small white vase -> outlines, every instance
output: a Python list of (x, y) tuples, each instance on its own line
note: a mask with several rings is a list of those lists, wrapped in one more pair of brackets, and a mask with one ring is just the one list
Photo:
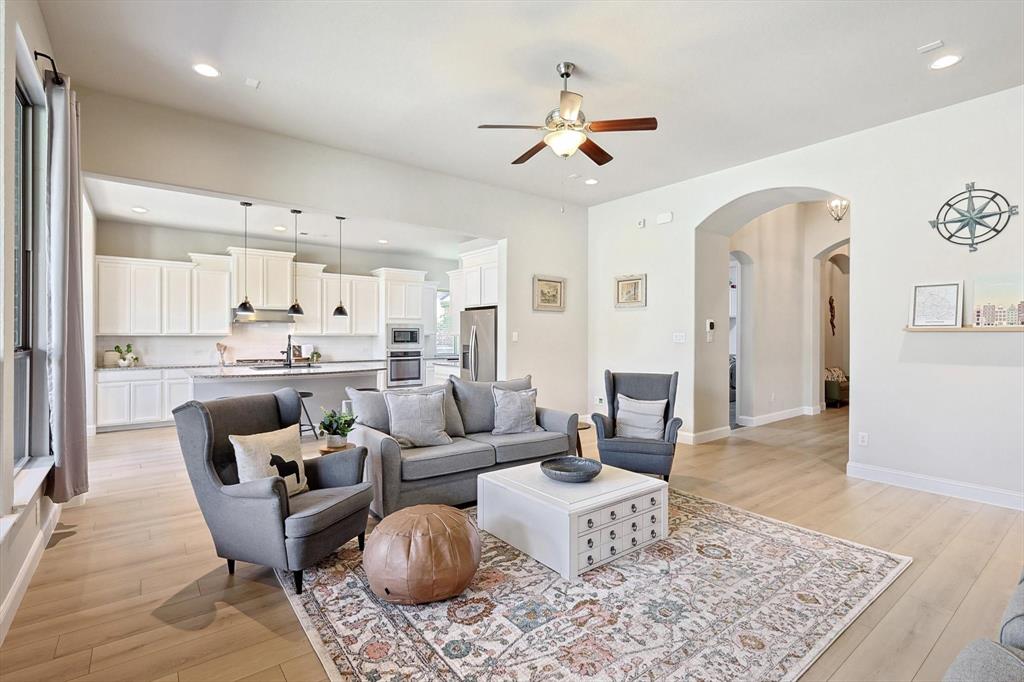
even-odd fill
[(341, 435), (327, 434), (327, 447), (332, 448), (339, 448), (343, 446), (347, 443), (347, 437)]
[(128, 359), (129, 358), (121, 358), (119, 359), (118, 360), (118, 365), (123, 368), (128, 367), (132, 364), (132, 360)]

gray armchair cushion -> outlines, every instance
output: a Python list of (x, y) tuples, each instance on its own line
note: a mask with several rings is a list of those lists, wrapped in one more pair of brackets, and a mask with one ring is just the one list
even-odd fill
[(373, 496), (371, 483), (363, 482), (352, 486), (311, 490), (297, 495), (290, 499), (290, 515), (284, 519), (285, 533), (288, 538), (306, 537), (321, 531), (349, 516), (361, 511), (365, 514), (371, 503)]
[(367, 451), (366, 447), (357, 447), (346, 450), (320, 456), (305, 460), (305, 468), (308, 482), (310, 489), (332, 488), (350, 486), (362, 482)]
[(1000, 643), (1020, 649), (1024, 649), (1024, 584), (1019, 583), (1011, 596), (1004, 612), (1000, 626), (999, 637)]
[(495, 464), (495, 452), (492, 446), (465, 438), (453, 438), (451, 444), (418, 448), (402, 449), (401, 454), (401, 480), (419, 480), (491, 466)]
[(491, 387), (496, 386), (500, 388), (517, 391), (528, 389), (532, 387), (532, 378), (528, 374), (525, 378), (494, 382), (474, 382), (452, 377), (451, 381), (454, 388), (454, 397), (462, 419), (465, 433), (491, 432), (494, 428), (494, 405)]
[(510, 462), (551, 455), (560, 455), (569, 451), (569, 439), (567, 435), (562, 433), (543, 431), (499, 435), (487, 433), (469, 434), (467, 438), (493, 447), (495, 451), (495, 458), (498, 463)]
[(675, 447), (674, 443), (670, 443), (659, 439), (646, 439), (625, 437), (617, 436), (603, 441), (603, 445), (607, 450), (643, 454), (669, 456), (673, 456)]
[(944, 675), (943, 682), (1020, 682), (1024, 677), (1024, 652), (1013, 648), (1004, 646), (988, 640), (980, 639), (972, 642), (962, 650)]

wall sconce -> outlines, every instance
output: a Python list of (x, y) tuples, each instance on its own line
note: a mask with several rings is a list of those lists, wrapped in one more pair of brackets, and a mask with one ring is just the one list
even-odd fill
[(849, 201), (845, 199), (835, 198), (826, 203), (826, 204), (831, 215), (836, 222), (840, 222), (844, 219), (849, 207)]

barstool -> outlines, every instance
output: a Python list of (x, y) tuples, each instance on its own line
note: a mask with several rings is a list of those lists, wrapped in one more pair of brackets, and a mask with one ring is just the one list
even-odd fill
[(308, 424), (302, 424), (300, 419), (300, 434), (308, 430), (314, 435), (315, 439), (319, 440), (318, 430), (311, 417), (305, 404), (304, 399), (313, 397), (313, 393), (309, 391), (299, 391), (300, 402)]

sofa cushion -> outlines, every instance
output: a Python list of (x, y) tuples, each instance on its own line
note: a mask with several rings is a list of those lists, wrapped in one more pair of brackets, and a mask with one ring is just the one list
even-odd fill
[(518, 391), (504, 389), (497, 386), (492, 386), (492, 391), (495, 411), (494, 416), (494, 428), (491, 432), (496, 435), (534, 432), (541, 430), (536, 421), (537, 388)]
[[(384, 393), (379, 391), (366, 389), (361, 390), (349, 387), (346, 390), (352, 402), (352, 409), (356, 422), (390, 435), (390, 425)], [(445, 394), (444, 410), (445, 414), (445, 430), (449, 436), (455, 437), (466, 436), (461, 416), (455, 400), (453, 383), (449, 380), (444, 384)], [(422, 393), (437, 390), (436, 385), (405, 389), (391, 389), (385, 392), (406, 393)]]
[(1019, 583), (1012, 594), (1003, 614), (999, 634), (999, 640), (1002, 644), (1014, 647), (1018, 649), (1024, 649), (1024, 584)]
[(600, 441), (600, 450), (616, 451), (645, 454), (661, 455), (670, 456), (674, 454), (675, 444), (658, 439), (648, 439), (624, 437), (616, 437)]
[(285, 533), (288, 538), (305, 537), (320, 532), (337, 522), (361, 510), (366, 514), (373, 499), (372, 483), (364, 482), (352, 486), (318, 489), (299, 494), (289, 499), (290, 514), (285, 520)]
[(473, 433), (466, 435), (469, 439), (492, 446), (495, 450), (495, 456), (496, 462), (501, 463), (565, 454), (569, 447), (568, 435), (561, 433), (544, 431), (540, 431), (512, 434)]
[(490, 445), (465, 438), (453, 438), (451, 444), (417, 448), (410, 448), (401, 450), (401, 480), (419, 480), (493, 466), (495, 462), (495, 451)]
[(522, 378), (496, 382), (477, 382), (467, 381), (454, 377), (450, 378), (454, 388), (454, 397), (462, 418), (465, 434), (487, 432), (491, 432), (494, 428), (494, 401), (492, 393), (492, 386), (515, 391), (530, 389), (532, 385), (531, 375)]
[(647, 439), (655, 439), (662, 438), (664, 433), (664, 418), (667, 399), (653, 400), (642, 400), (631, 398), (620, 393), (616, 397), (617, 406), (615, 427), (616, 433), (624, 437)]

